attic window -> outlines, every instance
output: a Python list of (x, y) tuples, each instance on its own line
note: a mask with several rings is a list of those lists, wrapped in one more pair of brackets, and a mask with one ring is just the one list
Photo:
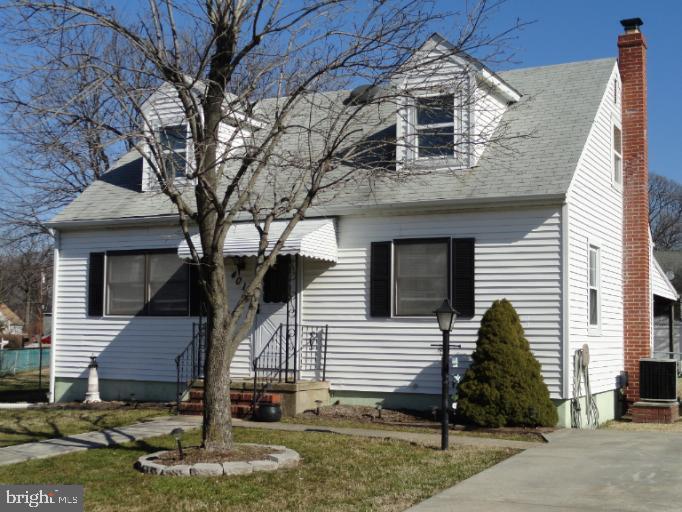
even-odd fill
[(179, 177), (183, 177), (186, 175), (187, 137), (187, 127), (184, 123), (179, 125), (161, 127), (157, 132), (156, 137), (160, 150), (162, 161), (162, 165), (161, 170), (165, 173), (167, 180), (174, 180)]
[(455, 125), (454, 104), (454, 95), (448, 95), (417, 98), (416, 103), (416, 145), (418, 158), (426, 158), (452, 156), (454, 151), (454, 129)]

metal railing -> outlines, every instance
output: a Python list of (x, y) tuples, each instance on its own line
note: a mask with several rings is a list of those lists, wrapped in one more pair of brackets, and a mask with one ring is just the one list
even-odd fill
[(252, 364), (253, 376), (253, 411), (272, 383), (277, 382), (294, 383), (300, 376), (301, 372), (312, 372), (314, 380), (324, 381), (326, 377), (327, 348), (328, 326), (296, 325), (294, 331), (299, 342), (288, 337), (286, 332), (291, 332), (286, 325), (281, 324), (255, 358)]
[(192, 329), (192, 339), (182, 352), (175, 358), (177, 375), (176, 386), (177, 403), (178, 407), (186, 390), (189, 389), (196, 380), (203, 378), (206, 347), (207, 324), (204, 322), (194, 322)]

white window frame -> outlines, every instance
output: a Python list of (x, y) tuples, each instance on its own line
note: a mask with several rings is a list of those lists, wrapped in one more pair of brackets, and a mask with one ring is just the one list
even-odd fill
[[(187, 170), (188, 166), (187, 155), (189, 151), (189, 127), (187, 122), (182, 121), (175, 123), (171, 123), (160, 125), (154, 128), (154, 140), (160, 152), (159, 156), (163, 159), (164, 156), (174, 154), (181, 154), (185, 163), (184, 169), (176, 174), (173, 181), (183, 181), (187, 180)], [(174, 128), (177, 127), (183, 127), (185, 132), (185, 145), (182, 151), (166, 148), (162, 145), (160, 140), (161, 132), (165, 129)]]
[[(611, 178), (612, 184), (617, 190), (622, 190), (623, 182), (623, 158), (622, 143), (623, 135), (621, 126), (614, 122), (615, 123), (611, 123), (611, 132), (610, 136), (611, 142)], [(620, 133), (620, 149), (616, 148), (615, 132), (616, 128)], [(616, 179), (616, 162), (620, 161), (619, 175), (619, 179)]]
[[(587, 254), (587, 324), (591, 333), (597, 334), (600, 332), (602, 320), (601, 303), (601, 247), (593, 242), (589, 242), (587, 246), (588, 251)], [(596, 312), (597, 314), (596, 323), (592, 323), (591, 312), (591, 300), (592, 290), (596, 291)], [(591, 258), (593, 252), (596, 255), (595, 260), (596, 265), (595, 272), (595, 284), (591, 283)]]
[[(438, 92), (427, 94), (423, 94), (416, 97), (413, 108), (414, 146), (415, 158), (420, 161), (427, 160), (440, 159), (454, 157), (454, 147), (456, 140), (456, 130), (458, 122), (457, 115), (456, 96), (453, 90), (445, 92)], [(441, 128), (448, 128), (452, 126), (453, 136), (452, 142), (453, 144), (453, 154), (446, 156), (442, 155), (424, 156), (419, 156), (419, 142), (420, 132), (430, 130)], [(452, 122), (428, 124), (422, 125), (418, 124), (418, 104), (420, 99), (431, 98), (446, 97), (452, 95)]]
[[(406, 114), (405, 132), (401, 138), (406, 144), (399, 165), (403, 163), (429, 167), (445, 167), (457, 169), (466, 169), (472, 166), (473, 151), (471, 140), (473, 129), (473, 112), (469, 103), (473, 97), (472, 85), (476, 81), (468, 72), (466, 78), (460, 81), (461, 87), (439, 87), (435, 84), (433, 88), (425, 89), (413, 89), (405, 99), (402, 114)], [(420, 129), (438, 128), (450, 126), (450, 123), (440, 123), (429, 125), (417, 125), (417, 99), (453, 95), (453, 151), (450, 155), (419, 157), (418, 133)], [(405, 119), (400, 119), (402, 112), (398, 112), (398, 124), (403, 123)]]

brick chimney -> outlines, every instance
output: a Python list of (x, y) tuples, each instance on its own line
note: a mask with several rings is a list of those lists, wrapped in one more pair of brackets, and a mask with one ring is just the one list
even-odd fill
[(624, 365), (629, 377), (626, 392), (627, 401), (631, 403), (639, 399), (639, 358), (651, 356), (651, 324), (650, 254), (648, 212), (648, 155), (647, 120), (646, 41), (639, 28), (643, 23), (639, 17), (620, 21), (625, 30), (618, 38), (619, 57), (618, 61), (622, 84), (623, 189), (624, 285)]

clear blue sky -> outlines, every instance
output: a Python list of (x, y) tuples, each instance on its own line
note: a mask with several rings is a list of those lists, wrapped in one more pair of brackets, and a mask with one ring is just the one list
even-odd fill
[[(512, 24), (517, 17), (524, 21), (536, 21), (517, 33), (515, 58), (520, 64), (509, 67), (523, 67), (543, 65), (613, 56), (617, 56), (617, 36), (622, 30), (619, 19), (639, 17), (644, 21), (643, 29), (648, 45), (649, 152), (650, 170), (682, 182), (682, 138), (680, 134), (679, 123), (682, 118), (682, 103), (679, 98), (682, 90), (682, 0), (509, 0), (491, 21), (490, 31), (494, 32)], [(452, 9), (453, 1), (439, 0), (444, 9)]]

